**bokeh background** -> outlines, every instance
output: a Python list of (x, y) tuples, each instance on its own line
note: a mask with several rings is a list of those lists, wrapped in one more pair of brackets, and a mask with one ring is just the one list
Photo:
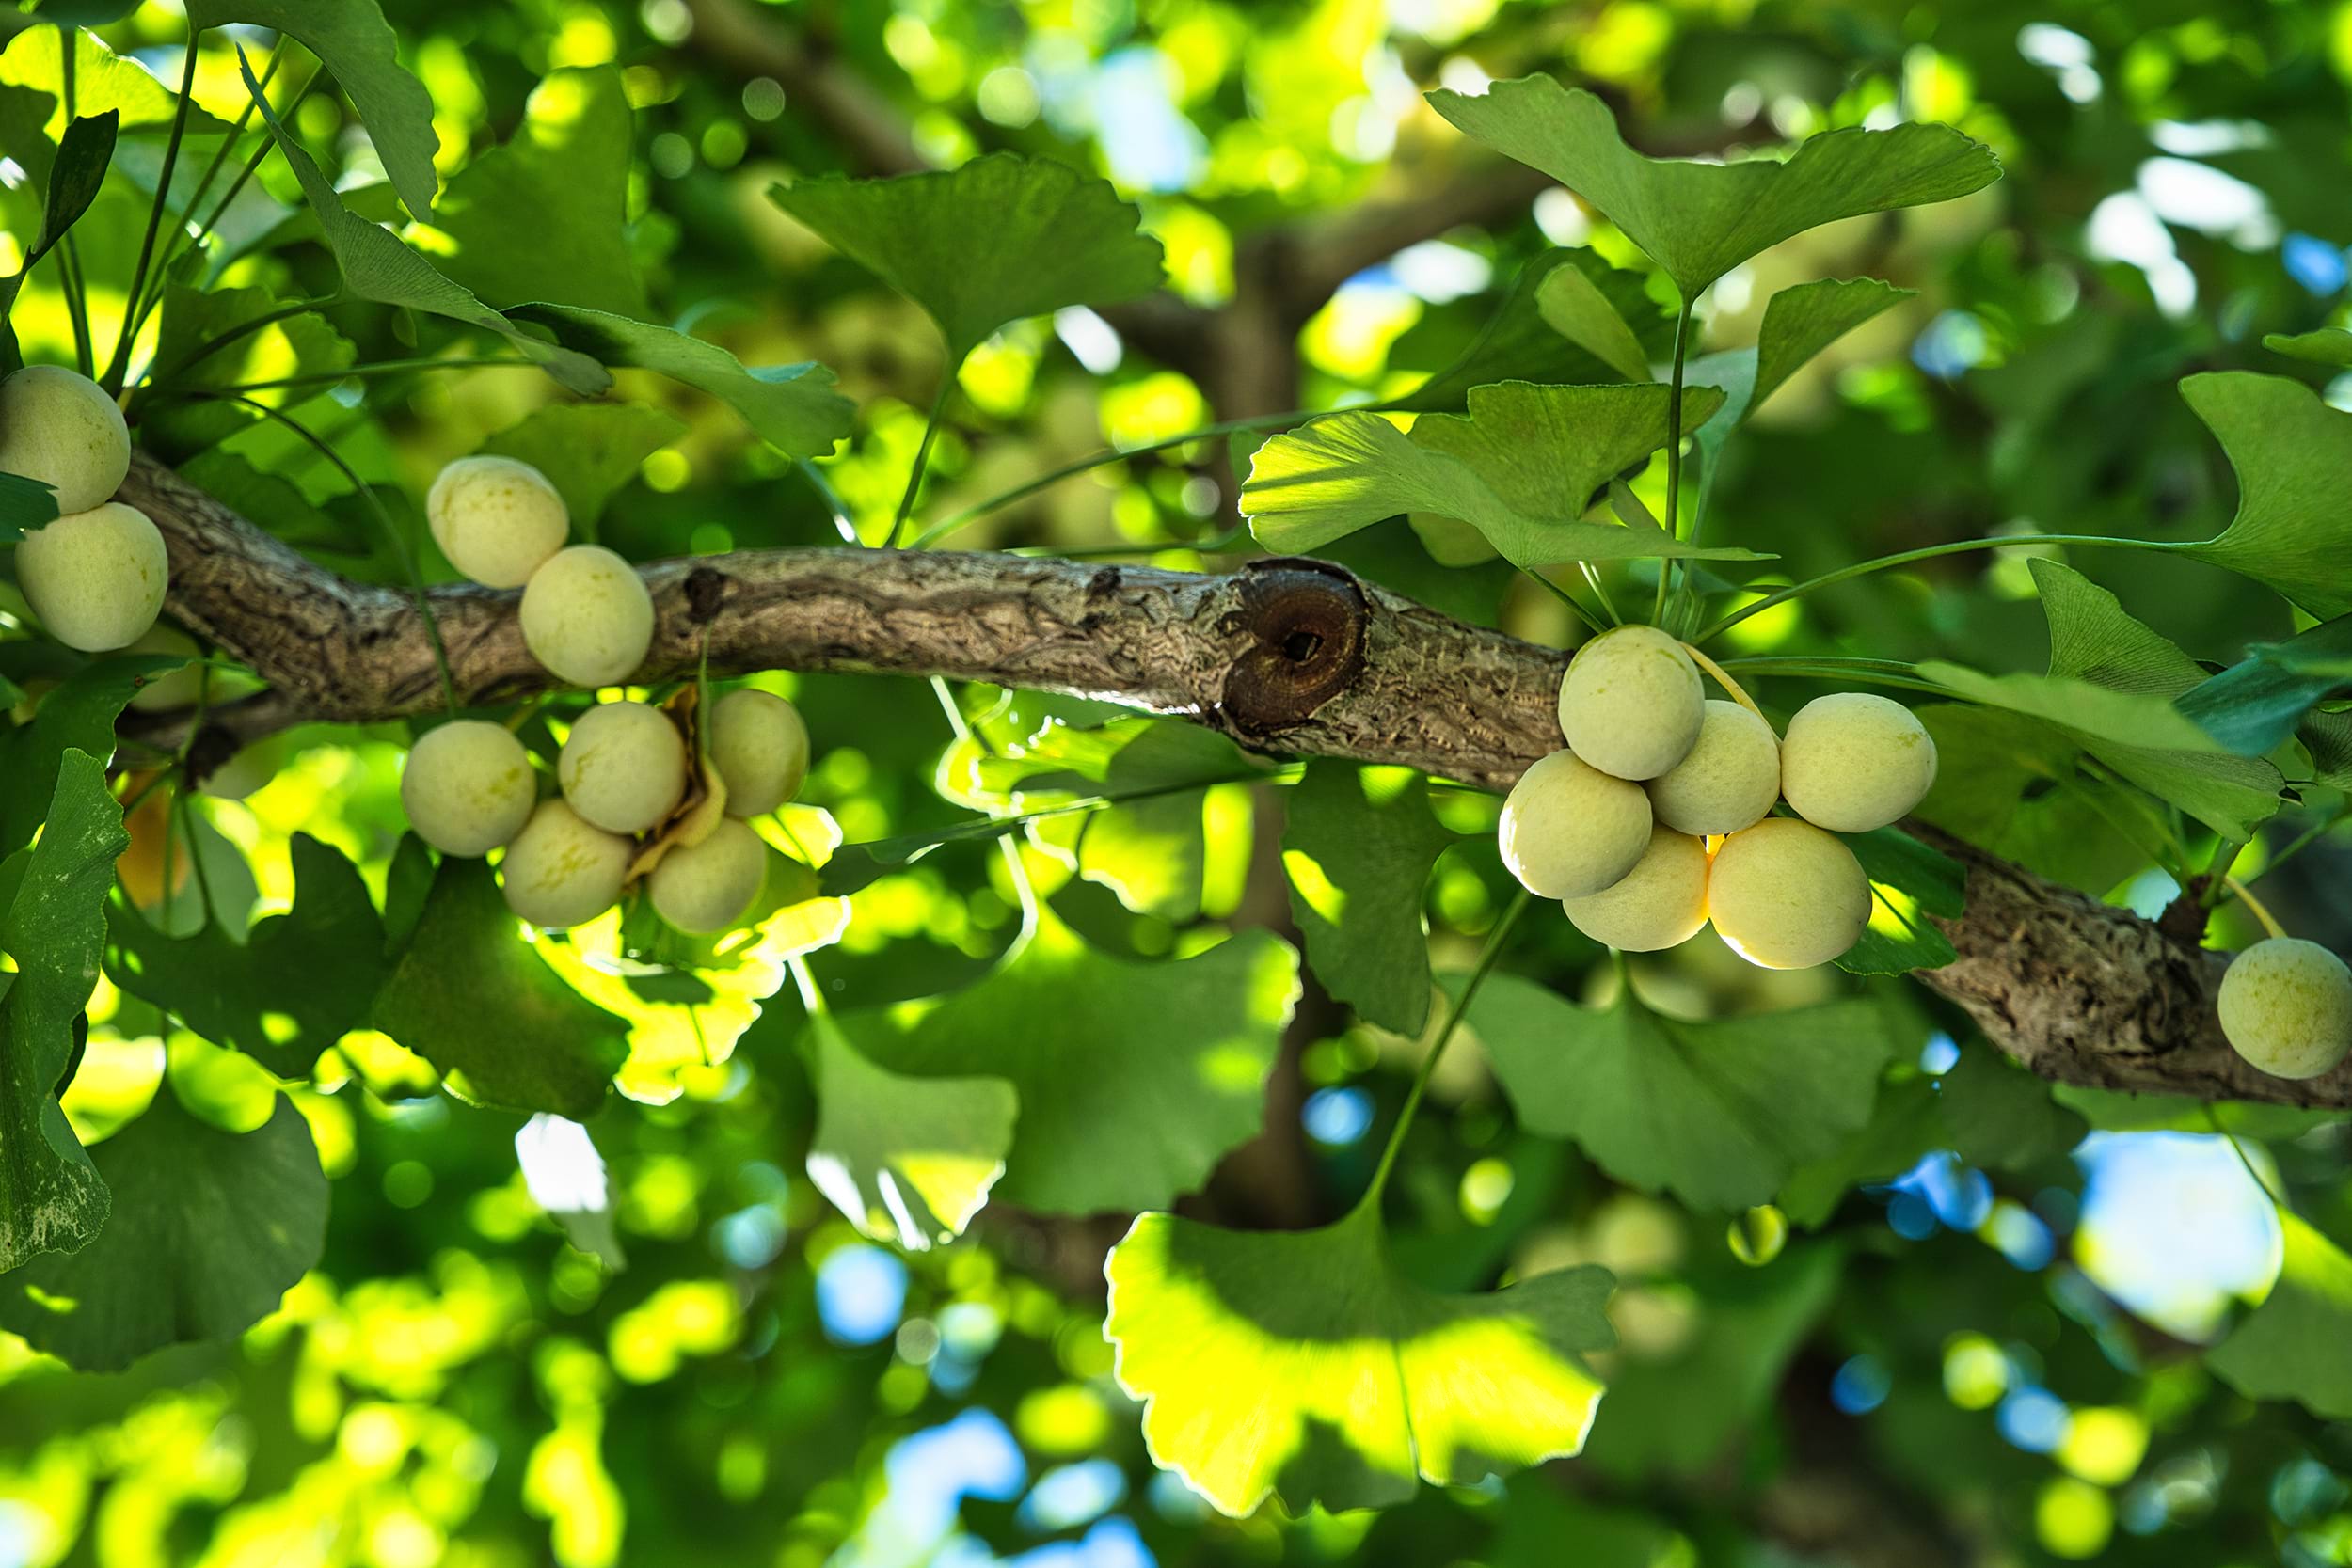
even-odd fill
[[(1622, 1276), (1620, 1352), (1590, 1458), (1375, 1514), (1223, 1520), (1148, 1461), (1102, 1336), (1101, 1256), (1123, 1222), (1044, 1223), (993, 1208), (963, 1243), (910, 1258), (860, 1240), (801, 1173), (811, 1109), (788, 986), (721, 1061), (670, 1040), (587, 1129), (466, 1107), (389, 1042), (348, 1041), (345, 1076), (294, 1091), (336, 1184), (326, 1259), (241, 1346), (165, 1353), (119, 1376), (72, 1375), (0, 1333), (0, 1568), (321, 1563), (1107, 1568), (1216, 1563), (1723, 1565), (2352, 1562), (2352, 1430), (2232, 1395), (2195, 1358), (2277, 1272), (2278, 1223), (2236, 1148), (2176, 1107), (2098, 1132), (2052, 1105), (1996, 1167), (1934, 1149), (1905, 1173), (1724, 1234), (1516, 1130), (1473, 1050), (1448, 1063), (1401, 1178), (1406, 1231), (1449, 1271), (1605, 1261)], [(1213, 422), (1399, 394), (1470, 342), (1525, 260), (1554, 244), (1642, 260), (1570, 195), (1468, 144), (1422, 104), (1422, 90), (1549, 70), (1606, 95), (1638, 147), (1692, 156), (1903, 119), (1949, 120), (1998, 150), (2008, 178), (1966, 201), (1819, 230), (1742, 266), (1702, 309), (1706, 344), (1746, 343), (1772, 292), (1817, 277), (1878, 276), (1919, 291), (1785, 390), (1718, 483), (1716, 534), (1780, 554), (1792, 579), (1888, 550), (2000, 530), (2208, 536), (2234, 504), (2230, 472), (2173, 383), (2205, 368), (2322, 374), (2264, 354), (2260, 337), (2344, 320), (2352, 221), (2352, 6), (2307, 0), (386, 0), (407, 62), (433, 92), (446, 166), (517, 134), (548, 72), (615, 66), (636, 114), (628, 198), (654, 309), (759, 363), (820, 359), (862, 405), (856, 438), (811, 476), (750, 442), (723, 410), (631, 380), (687, 421), (612, 509), (606, 541), (640, 556), (832, 539), (827, 488), (868, 538), (885, 531), (943, 365), (926, 321), (764, 199), (789, 174), (896, 172), (1011, 147), (1107, 175), (1168, 247), (1170, 296), (1009, 327), (966, 364), (923, 515), (934, 522), (1107, 445), (1138, 450)], [(1310, 1006), (1260, 1140), (1198, 1205), (1228, 1224), (1299, 1225), (1335, 1214), (1365, 1181), (1414, 1050)], [(1735, 647), (2039, 667), (2042, 616), (2024, 545), (1855, 583), (1743, 624)], [(257, 792), (199, 808), (213, 897), (243, 911), (284, 903), (290, 833), (318, 833), (379, 875), (400, 829), (393, 738), (319, 730), (261, 758)], [(1178, 567), (1230, 564), (1238, 440), (1140, 451), (973, 521), (961, 546), (1136, 552)], [(1015, 895), (993, 855), (946, 851), (856, 895), (843, 940), (812, 961), (825, 987), (862, 1005), (932, 992), (980, 974), (1018, 925)], [(952, 735), (921, 682), (787, 676), (821, 753), (803, 802), (852, 843), (960, 816), (932, 786)], [(1206, 927), (1280, 923), (1286, 904), (1259, 795), (1213, 790), (1200, 920), (1138, 915), (1036, 846), (1031, 869), (1065, 918), (1112, 951), (1165, 955)], [(554, 396), (530, 372), (491, 369), (344, 392), (346, 457), (419, 496), (435, 469)], [(232, 1103), (257, 1072), (103, 988), (69, 1111), (94, 1138), (174, 1080)], [(2193, 655), (2220, 661), (2293, 629), (2275, 597), (2182, 560), (2068, 555)], [(1341, 549), (1366, 575), (1541, 641), (1570, 636), (1556, 604), (1397, 521)], [(2350, 1230), (2340, 1129), (2313, 1117), (2238, 1115), (2317, 1226)], [(1750, 971), (1707, 942), (1644, 969), (1652, 995), (1698, 1010), (1793, 1004), (1837, 982)], [(2352, 856), (2328, 840), (2264, 882), (2272, 905), (2305, 935), (2352, 947)], [(1472, 838), (1438, 866), (1431, 940), (1453, 961), (1473, 955), (1505, 888), (1489, 845)], [(152, 0), (103, 36), (165, 80), (180, 72), (178, 7)], [(358, 121), (319, 93), (298, 126), (354, 182), (372, 172)], [(1535, 966), (1571, 994), (1612, 983), (1564, 925)], [(1922, 1006), (1915, 1085), (1979, 1052)], [(28, 357), (57, 356), (65, 319), (36, 283), (17, 319)], [(234, 56), (207, 50), (198, 96), (233, 115)], [(972, 693), (967, 713), (1014, 737), (1028, 716)], [(2113, 890), (2151, 912), (2174, 891), (2159, 871)], [(136, 225), (144, 208), (110, 194), (87, 222)], [(561, 136), (560, 93), (528, 122)], [(1471, 831), (1491, 803), (1447, 806)]]

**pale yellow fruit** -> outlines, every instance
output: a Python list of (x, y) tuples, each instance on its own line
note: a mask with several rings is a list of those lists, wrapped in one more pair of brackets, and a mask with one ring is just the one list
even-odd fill
[(635, 850), (631, 840), (593, 827), (561, 800), (541, 801), (509, 847), (500, 868), (507, 906), (522, 920), (544, 928), (566, 928), (593, 920), (617, 902)]
[(1563, 901), (1569, 921), (1587, 937), (1619, 950), (1645, 952), (1674, 947), (1692, 937), (1707, 923), (1708, 860), (1702, 839), (1661, 826), (1653, 827), (1646, 851), (1624, 878), (1600, 892)]
[(198, 793), (217, 800), (242, 801), (271, 783), (289, 755), (290, 744), (285, 734), (267, 736), (240, 749), (199, 781)]
[(1715, 698), (1706, 702), (1698, 738), (1683, 760), (1645, 784), (1658, 820), (1685, 834), (1727, 834), (1750, 827), (1769, 815), (1781, 791), (1779, 742), (1763, 718), (1734, 702)]
[(709, 718), (708, 739), (710, 760), (726, 788), (726, 813), (739, 817), (756, 816), (774, 810), (796, 796), (806, 772), (810, 744), (803, 721), (790, 702), (755, 689), (743, 689), (729, 693), (714, 705)]
[(564, 681), (581, 688), (597, 688), (621, 682), (644, 662), (654, 628), (654, 610), (648, 590), (628, 562), (612, 551), (596, 546), (576, 546), (558, 551), (532, 574), (520, 600), (520, 621), (526, 645), (536, 659)]
[(50, 484), (60, 515), (87, 512), (112, 497), (126, 477), (132, 445), (121, 410), (96, 382), (60, 366), (27, 366), (0, 380), (0, 469)]
[(59, 518), (25, 535), (15, 550), (15, 565), (20, 589), (52, 637), (85, 653), (126, 648), (152, 627), (162, 608), (168, 581), (168, 557), (162, 534), (144, 514), (123, 503), (109, 502)]
[(659, 710), (638, 702), (612, 702), (587, 711), (574, 723), (559, 756), (558, 776), (566, 801), (589, 823), (612, 832), (632, 835), (645, 832), (665, 818), (681, 800), (688, 783), (688, 760), (684, 741), (675, 725)]
[(472, 580), (495, 588), (519, 588), (564, 546), (570, 530), (564, 500), (538, 468), (510, 457), (479, 455), (455, 460), (443, 467), (428, 492), (426, 510), (432, 535), (454, 568)]
[(1600, 892), (1631, 872), (1648, 846), (1651, 824), (1649, 801), (1639, 786), (1587, 766), (1568, 750), (1550, 753), (1529, 768), (1504, 800), (1499, 826), (1499, 847), (1504, 864), (1528, 891), (1541, 897), (1567, 899)]
[(666, 852), (647, 880), (655, 912), (675, 928), (691, 935), (710, 935), (736, 927), (764, 885), (768, 854), (766, 843), (742, 821), (725, 816), (700, 844), (675, 846)]
[(404, 766), (400, 786), (403, 804), (412, 828), (424, 842), (447, 855), (474, 858), (514, 841), (531, 816), (536, 800), (536, 781), (527, 751), (515, 736), (498, 723), (468, 720), (443, 723), (417, 739)]
[[(167, 712), (193, 706), (204, 686), (205, 667), (194, 662), (179, 670), (167, 672), (148, 681), (130, 700), (130, 707), (144, 712)], [(126, 652), (133, 654), (184, 657), (193, 660), (201, 657), (201, 650), (192, 638), (173, 627), (158, 624), (130, 644)]]
[(1663, 774), (1684, 759), (1698, 738), (1704, 713), (1703, 689), (1698, 669), (1677, 640), (1653, 626), (1625, 625), (1596, 636), (1577, 649), (1563, 681), (1557, 709), (1568, 748), (1589, 766), (1623, 780), (1645, 781)]
[(1938, 757), (1933, 740), (1915, 715), (1902, 705), (1873, 694), (1849, 692), (1825, 695), (1808, 704), (1792, 718), (1781, 748), (1781, 789), (1791, 809), (1814, 825), (1843, 832), (1867, 832), (1892, 824), (1913, 809), (1933, 785)]
[(2238, 1054), (2260, 1070), (2277, 1078), (2300, 1080), (2321, 1076), (2352, 1055), (2352, 970), (2329, 949), (2296, 938), (2273, 938), (2245, 949), (2232, 960), (2218, 991), (2217, 1006), (2223, 1033)]
[(1733, 950), (1757, 966), (1770, 969), (1799, 969), (1831, 961), (1847, 952), (1861, 936), (1870, 912), (1871, 895), (1867, 875), (1849, 847), (1832, 833), (1791, 818), (1769, 818), (1725, 839), (1714, 854), (1708, 883), (1707, 907), (1717, 931)]

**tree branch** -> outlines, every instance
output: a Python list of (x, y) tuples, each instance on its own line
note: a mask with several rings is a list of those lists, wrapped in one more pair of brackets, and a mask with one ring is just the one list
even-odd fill
[[(644, 564), (659, 623), (639, 683), (691, 676), (707, 652), (715, 674), (776, 667), (940, 676), (1102, 698), (1203, 724), (1260, 752), (1401, 765), (1499, 790), (1561, 743), (1555, 697), (1567, 655), (1454, 620), (1325, 562), (1278, 558), (1218, 576), (997, 554), (813, 548), (750, 551)], [(1924, 827), (1917, 832), (1967, 867), (1967, 911), (1941, 924), (1958, 950), (1956, 962), (1915, 977), (1967, 1010), (1997, 1046), (2044, 1078), (2090, 1087), (2352, 1108), (2352, 1063), (2304, 1084), (2268, 1078), (2243, 1063), (2221, 1037), (2213, 1003), (2224, 958), (2177, 942), (2164, 929)], [(405, 592), (351, 582), (299, 556), (141, 452), (120, 494), (157, 521), (170, 552), (172, 616), (257, 671), (270, 690), (206, 714), (199, 761), (302, 720), (385, 721), (437, 706), (437, 682), (423, 626)], [(501, 703), (559, 686), (522, 645), (514, 593), (449, 585), (430, 591), (461, 703)], [(130, 712), (125, 731), (167, 746), (184, 739), (189, 716)]]

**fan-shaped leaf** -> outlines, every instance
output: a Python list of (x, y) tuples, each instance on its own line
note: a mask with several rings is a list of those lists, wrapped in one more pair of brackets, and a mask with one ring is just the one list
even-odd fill
[(1012, 1145), (1018, 1102), (1013, 1085), (995, 1076), (913, 1078), (884, 1070), (855, 1051), (830, 1018), (820, 1013), (810, 1018), (805, 1042), (818, 1096), (818, 1117), (806, 1160), (810, 1180), (863, 1233), (918, 1251), (957, 1236), (985, 1203)]

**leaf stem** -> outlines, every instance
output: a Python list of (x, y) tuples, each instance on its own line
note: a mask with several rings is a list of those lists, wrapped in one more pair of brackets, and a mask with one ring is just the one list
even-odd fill
[(1541, 586), (1565, 606), (1588, 632), (1597, 634), (1603, 629), (1599, 619), (1565, 589), (1541, 572), (1526, 566), (1521, 566), (1518, 569), (1529, 578)]
[(357, 365), (337, 371), (324, 371), (262, 381), (230, 384), (201, 389), (208, 393), (248, 393), (322, 385), (334, 385), (348, 380), (360, 380), (414, 371), (458, 370), (501, 367), (531, 367), (534, 362), (523, 356), (453, 357), (420, 356)]
[(1530, 895), (1522, 887), (1496, 923), (1477, 962), (1449, 1009), (1432, 1045), (1420, 1067), (1359, 1207), (1377, 1203), (1438, 1064), (1480, 988), (1495, 967), (1514, 927), (1530, 902)]
[(173, 387), (179, 377), (229, 344), (287, 320), (316, 311), (338, 301), (340, 294), (315, 299), (293, 302), (258, 315), (223, 331), (159, 374), (151, 374), (147, 379), (151, 386), (164, 388)]
[(959, 359), (945, 370), (928, 415), (922, 436), (886, 544), (889, 548), (900, 548), (900, 538), (912, 515), (927, 470), (930, 455), (939, 431), (946, 401), (960, 375), (962, 360)]
[[(1680, 489), (1683, 388), (1692, 301), (1685, 295), (1677, 319), (1671, 370), (1666, 453), (1668, 461), (1665, 531), (1672, 537), (1680, 537), (1679, 493)], [(1668, 586), (1673, 575), (1672, 562), (1661, 557), (1658, 563), (1658, 582), (1652, 622), (1663, 625), (1668, 600)]]
[[(157, 185), (131, 282), (124, 297), (123, 314), (117, 343), (102, 383), (110, 393), (119, 393), (138, 329), (138, 303), (143, 296), (164, 213), (168, 204), (169, 188), (186, 128), (199, 51), (197, 37), (192, 30), (183, 49), (183, 68)], [(67, 37), (62, 47), (71, 53), (76, 40)]]
[[(1852, 681), (1950, 696), (1947, 689), (1915, 675), (1913, 665), (1902, 661), (1853, 658), (1833, 656), (1765, 656), (1722, 660), (1723, 669), (1743, 671), (1751, 674)], [(1685, 646), (1695, 652), (1695, 644), (1686, 642)]]
[(2229, 1132), (2221, 1122), (2215, 1106), (2209, 1102), (2201, 1107), (2208, 1123), (2213, 1127), (2215, 1133), (2226, 1141), (2252, 1181), (2277, 1212), (2291, 1213), (2292, 1210), (2285, 1197), (2272, 1186), (2252, 1163), (2240, 1142), (2239, 1136)]
[(2184, 548), (2182, 543), (2134, 539), (2122, 536), (2038, 533), (1973, 538), (1907, 550), (1858, 562), (1782, 589), (1723, 616), (1692, 639), (1703, 644), (1754, 615), (1813, 592), (1858, 577), (1924, 560), (1978, 550), (2041, 545), (2113, 547), (2169, 551)]
[[(160, 301), (171, 268), (188, 239), (187, 229), (253, 114), (253, 103), (249, 97), (240, 115), (224, 136), (204, 169), (165, 244), (153, 275), (152, 287), (145, 298), (134, 296), (130, 305), (134, 312), (134, 337)], [(260, 82), (265, 90), (281, 65), (285, 38), (281, 34), (278, 44), (272, 48)]]
[(2242, 903), (2272, 939), (2285, 939), (2289, 934), (2266, 907), (2250, 890), (2248, 886), (2233, 876), (2225, 874), (2221, 879), (2224, 886)]
[(1765, 717), (1760, 708), (1744, 689), (1724, 668), (1694, 645), (1683, 641), (1682, 646), (1691, 658), (1740, 705), (1760, 719)]

